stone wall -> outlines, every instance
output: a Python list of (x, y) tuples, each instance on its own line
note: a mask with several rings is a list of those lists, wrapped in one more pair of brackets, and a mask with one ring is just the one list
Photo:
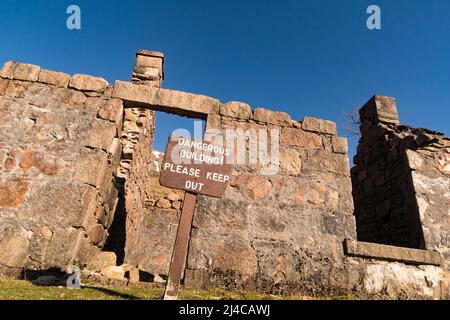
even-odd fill
[(37, 66), (7, 61), (1, 71), (0, 80), (0, 197), (0, 273), (15, 276), (23, 275), (24, 270), (42, 270), (54, 268), (64, 269), (76, 261), (82, 264), (102, 248), (108, 236), (108, 229), (113, 221), (117, 198), (117, 192), (113, 179), (120, 159), (121, 144), (118, 138), (122, 129), (122, 100), (111, 98), (112, 87), (104, 79), (78, 74), (74, 76), (42, 69)]
[[(119, 263), (125, 262), (162, 280), (167, 276), (182, 205), (184, 192), (162, 187), (159, 183), (160, 154), (152, 152), (156, 110), (207, 120), (207, 129), (216, 129), (209, 138), (232, 134), (233, 145), (245, 146), (245, 159), (258, 153), (258, 160), (235, 164), (231, 182), (221, 199), (198, 195), (184, 279), (186, 285), (195, 287), (251, 290), (268, 293), (371, 298), (414, 298), (437, 299), (450, 298), (449, 261), (449, 139), (436, 132), (399, 125), (394, 99), (376, 96), (361, 110), (361, 140), (350, 176), (346, 139), (337, 136), (336, 125), (330, 121), (306, 117), (301, 121), (293, 121), (289, 115), (260, 108), (253, 109), (243, 102), (224, 103), (207, 96), (160, 88), (163, 77), (163, 54), (142, 50), (137, 55), (131, 82), (117, 81), (113, 88), (104, 79), (83, 75), (72, 76), (42, 69), (32, 65), (7, 62), (0, 74), (0, 246), (0, 275), (22, 276), (25, 270), (63, 269), (78, 260), (82, 265), (103, 248), (117, 252)], [(381, 245), (373, 242), (423, 249), (419, 250)], [(280, 166), (271, 166), (279, 156)], [(268, 143), (256, 139), (268, 136)]]
[[(244, 133), (253, 128), (258, 136), (265, 135), (275, 143), (279, 140), (280, 170), (276, 172), (267, 169), (260, 159), (254, 164), (235, 165), (233, 178), (223, 198), (199, 197), (194, 216), (186, 275), (186, 283), (194, 287), (240, 289), (270, 292), (318, 292), (325, 293), (346, 291), (348, 284), (339, 284), (345, 276), (344, 257), (342, 243), (345, 238), (356, 238), (346, 138), (337, 137), (335, 122), (307, 117), (301, 122), (292, 120), (287, 114), (259, 108), (252, 110), (246, 103), (233, 102), (221, 105), (220, 115), (208, 117), (207, 129), (241, 129)], [(248, 153), (252, 147), (248, 135), (246, 140)], [(279, 135), (273, 137), (272, 131)]]
[(416, 248), (433, 249), (447, 252), (449, 243), (450, 185), (449, 169), (450, 147), (450, 140), (440, 133), (425, 129), (415, 129), (399, 123), (395, 99), (387, 97), (375, 96), (360, 110), (361, 128), (361, 137), (357, 154), (354, 160), (355, 166), (352, 170), (353, 190), (358, 236), (359, 240)]

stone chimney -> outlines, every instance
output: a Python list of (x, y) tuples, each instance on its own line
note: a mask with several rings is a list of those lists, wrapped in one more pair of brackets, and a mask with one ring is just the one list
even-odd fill
[(395, 98), (390, 97), (374, 95), (360, 110), (359, 113), (360, 114), (361, 130), (362, 133), (376, 126), (381, 123), (384, 124), (390, 124), (399, 125), (399, 121)]
[[(141, 141), (145, 141), (149, 148), (153, 142), (155, 119), (155, 111), (131, 106), (127, 106), (124, 110), (124, 121), (121, 139), (123, 149), (122, 154), (121, 165), (119, 168), (117, 176), (124, 183), (130, 173), (136, 145)], [(164, 60), (164, 53), (147, 50), (139, 50), (136, 54), (136, 59), (132, 74), (132, 83), (159, 88), (164, 77), (164, 72), (163, 68)]]
[(160, 87), (161, 83), (164, 78), (164, 72), (163, 68), (164, 64), (164, 57), (163, 53), (153, 51), (145, 50), (139, 50), (136, 54), (136, 62), (133, 71), (132, 78), (132, 82), (134, 83), (152, 86), (153, 87)]

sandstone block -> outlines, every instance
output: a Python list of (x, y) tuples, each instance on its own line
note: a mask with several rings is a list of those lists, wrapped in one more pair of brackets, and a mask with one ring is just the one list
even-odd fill
[(2, 77), (10, 79), (26, 81), (37, 81), (39, 76), (40, 71), (40, 67), (35, 65), (15, 62), (11, 61), (7, 61), (4, 65), (2, 73)]
[(123, 117), (123, 108), (122, 101), (118, 99), (110, 99), (101, 105), (98, 111), (97, 116), (102, 119), (110, 121), (115, 123), (118, 130), (120, 130), (122, 125)]
[(95, 224), (91, 229), (89, 233), (89, 237), (90, 241), (94, 244), (97, 244), (101, 242), (103, 238), (103, 233), (104, 229), (102, 225), (100, 224)]
[(105, 91), (106, 87), (108, 86), (108, 82), (105, 79), (88, 75), (78, 74), (76, 74), (71, 77), (69, 84), (69, 88), (71, 88), (82, 91), (92, 91), (101, 93)]
[(7, 79), (1, 79), (0, 77), (0, 95), (6, 95), (7, 90), (9, 85), (9, 80)]
[(109, 266), (107, 267), (106, 267), (101, 270), (101, 274), (109, 278), (123, 280), (121, 279), (125, 279), (125, 271), (122, 267), (118, 266)]
[(253, 119), (259, 122), (273, 124), (277, 125), (286, 126), (290, 125), (290, 124), (292, 120), (289, 114), (288, 114), (284, 112), (276, 112), (272, 111), (262, 108), (256, 108), (253, 112)]
[(149, 108), (185, 116), (196, 116), (204, 118), (209, 114), (218, 114), (219, 112), (220, 103), (218, 100), (202, 95), (195, 94), (172, 90), (162, 89), (136, 84), (129, 83), (120, 81), (116, 81), (112, 97), (121, 99), (130, 104), (140, 104), (149, 107)]
[(302, 128), (306, 131), (310, 131), (320, 133), (330, 134), (335, 135), (337, 134), (336, 123), (327, 120), (319, 119), (311, 117), (305, 117), (302, 123)]
[(380, 122), (383, 123), (389, 123), (398, 125), (399, 121), (395, 98), (390, 97), (374, 95), (359, 111), (361, 121), (371, 123), (371, 124)]
[(56, 86), (60, 87), (67, 88), (68, 85), (70, 80), (70, 75), (69, 75), (65, 73), (52, 71), (44, 69), (42, 69), (39, 75), (39, 77), (38, 82), (39, 82)]
[(411, 264), (422, 265), (440, 265), (443, 263), (441, 255), (436, 251), (431, 251), (399, 247), (356, 241), (347, 238), (344, 243), (344, 248), (347, 255), (384, 260), (391, 261), (397, 261)]
[(21, 206), (25, 201), (27, 197), (29, 190), (30, 183), (28, 179), (21, 177), (12, 177), (10, 178), (6, 177), (0, 180), (0, 208), (17, 208)]
[(292, 146), (310, 149), (321, 149), (323, 145), (322, 138), (318, 134), (310, 132), (306, 132), (300, 129), (292, 128), (282, 128), (281, 140), (282, 144), (288, 146)]
[(252, 113), (250, 105), (247, 104), (242, 102), (237, 102), (233, 101), (225, 104), (221, 105), (220, 109), (220, 113), (221, 115), (240, 119), (248, 119), (251, 117)]
[(163, 58), (161, 57), (152, 56), (144, 55), (138, 53), (136, 57), (136, 66), (152, 67), (161, 70), (163, 70)]
[(180, 200), (180, 199), (177, 193), (173, 192), (170, 192), (167, 196), (167, 198), (168, 200), (173, 202), (174, 201)]
[(347, 154), (348, 152), (348, 146), (347, 139), (343, 137), (333, 136), (332, 139), (332, 144), (333, 152), (343, 154)]
[(280, 161), (281, 169), (285, 171), (289, 174), (291, 175), (295, 175), (295, 176), (300, 174), (302, 166), (302, 161), (300, 157), (300, 155), (297, 151), (290, 149), (280, 148)]
[(180, 210), (181, 208), (181, 201), (177, 200), (179, 201), (174, 201), (172, 204), (172, 208), (176, 210)]
[(116, 254), (113, 252), (109, 252), (103, 251), (105, 252), (99, 252), (88, 261), (87, 264), (86, 268), (91, 271), (100, 271), (107, 267), (112, 266), (116, 266), (116, 259), (117, 261)]
[(251, 174), (243, 174), (236, 177), (234, 177), (230, 183), (230, 185), (235, 186), (242, 188), (241, 192), (249, 198), (253, 200), (259, 200), (263, 199), (268, 196), (273, 185), (266, 179), (260, 176)]
[(156, 206), (159, 208), (167, 209), (171, 207), (171, 202), (169, 200), (165, 199), (160, 199), (156, 202)]
[(140, 79), (147, 80), (151, 80), (155, 81), (160, 79), (160, 69), (152, 67), (145, 66), (139, 65), (135, 65), (133, 75), (133, 77), (136, 77)]
[(328, 152), (324, 150), (313, 150), (315, 149), (307, 150), (302, 154), (302, 168), (310, 172), (317, 171), (331, 172), (340, 175), (346, 176), (350, 176), (350, 171), (348, 158), (347, 155)]
[(115, 138), (117, 131), (115, 124), (111, 123), (107, 121), (97, 119), (93, 124), (86, 141), (85, 145), (92, 148), (100, 149), (105, 151), (109, 150), (114, 138)]

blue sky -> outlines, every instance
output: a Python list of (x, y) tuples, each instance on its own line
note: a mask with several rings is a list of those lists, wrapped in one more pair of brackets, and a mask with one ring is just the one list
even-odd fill
[[(224, 102), (234, 100), (244, 101), (255, 107), (261, 107), (288, 112), (295, 119), (301, 120), (305, 115), (336, 121), (341, 135), (346, 135), (343, 115), (361, 106), (375, 93), (396, 97), (401, 122), (418, 127), (427, 127), (450, 134), (450, 0), (397, 0), (393, 1), (363, 0), (208, 1), (204, 0), (184, 1), (166, 0), (162, 1), (114, 0), (30, 1), (2, 0), (0, 4), (0, 63), (11, 60), (38, 64), (45, 68), (71, 73), (84, 73), (102, 76), (112, 83), (117, 79), (129, 81), (135, 53), (140, 48), (165, 52), (166, 59), (164, 87), (209, 95), (218, 98)], [(156, 148), (163, 149), (170, 130), (183, 126), (191, 127), (191, 123), (168, 116), (158, 116)], [(71, 4), (80, 5), (82, 13), (82, 30), (71, 31), (66, 28), (66, 8)], [(382, 30), (371, 31), (366, 28), (366, 8), (372, 4), (380, 5), (382, 12)], [(357, 139), (350, 138), (350, 148), (353, 156)]]

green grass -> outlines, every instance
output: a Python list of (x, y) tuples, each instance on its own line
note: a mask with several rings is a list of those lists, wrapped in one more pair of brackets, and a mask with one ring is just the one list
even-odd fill
[[(64, 286), (37, 286), (28, 281), (22, 280), (10, 280), (0, 279), (0, 300), (133, 300), (137, 299), (142, 300), (158, 300), (163, 298), (164, 288), (160, 286), (144, 285), (146, 286), (120, 288), (107, 286), (102, 286), (91, 284), (87, 284), (79, 290), (73, 290), (69, 289)], [(232, 292), (221, 290), (212, 290), (204, 291), (181, 287), (180, 292), (179, 299), (186, 300), (219, 300), (223, 299), (238, 300), (300, 300), (321, 299), (318, 298), (294, 296), (290, 297), (284, 297), (272, 295), (263, 295), (247, 292)], [(333, 299), (349, 299), (349, 297), (336, 297)]]
[[(164, 288), (151, 286), (119, 288), (88, 284), (84, 286), (79, 290), (73, 290), (69, 289), (64, 286), (37, 286), (28, 281), (22, 280), (10, 280), (0, 279), (0, 300), (130, 300), (134, 299), (147, 300), (155, 300), (162, 299)], [(179, 299), (188, 300), (214, 300), (223, 299), (246, 300), (254, 299), (258, 300), (265, 299), (282, 299), (279, 297), (258, 295), (251, 293), (240, 293), (218, 290), (204, 291), (185, 288), (181, 286)]]

